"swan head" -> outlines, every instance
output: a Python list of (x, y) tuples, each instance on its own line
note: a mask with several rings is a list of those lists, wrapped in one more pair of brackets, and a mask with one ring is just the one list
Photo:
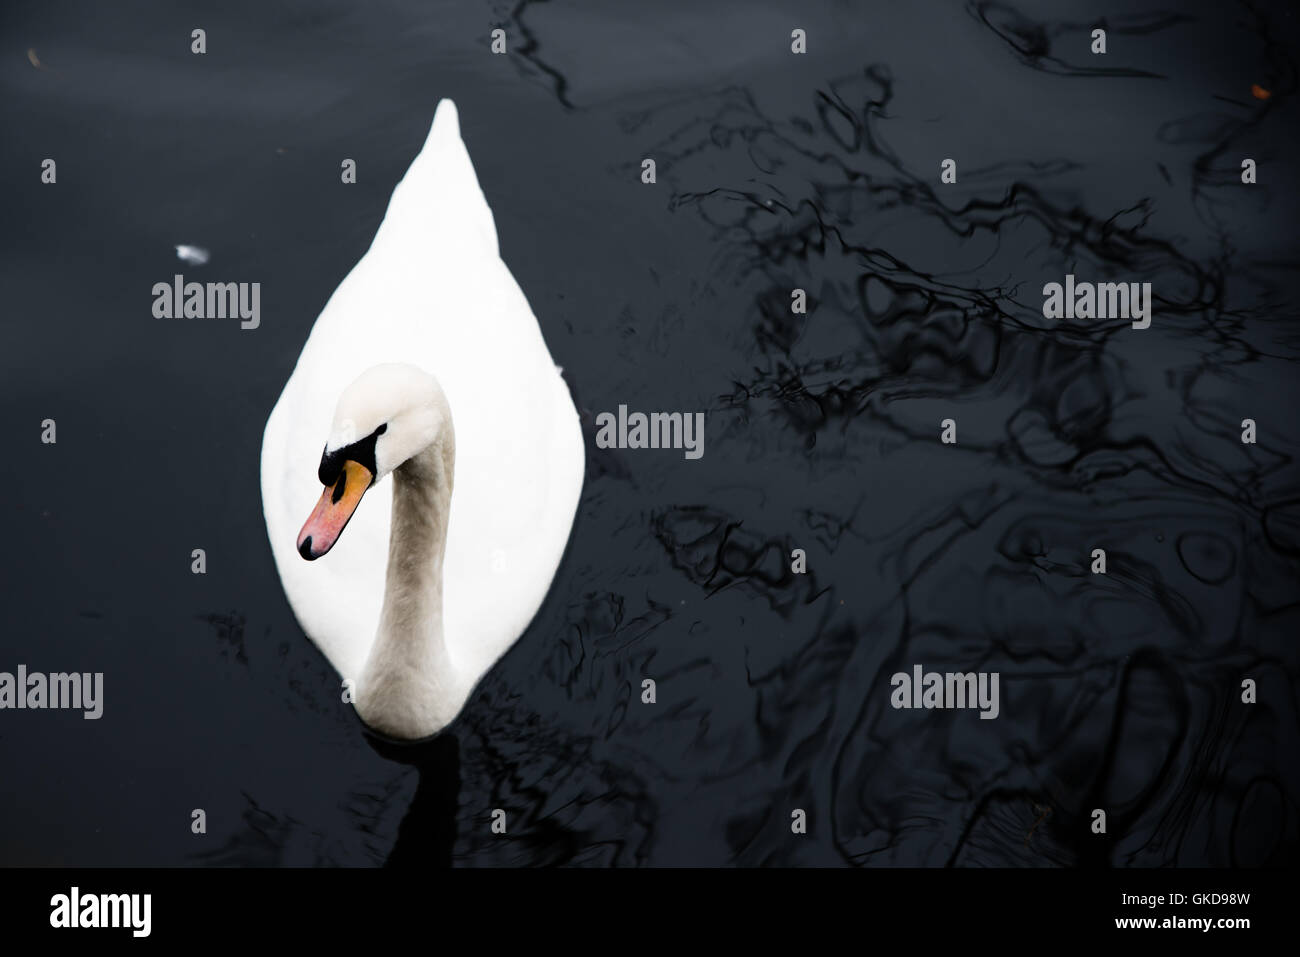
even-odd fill
[(337, 404), (317, 474), (324, 488), (321, 497), (298, 536), (297, 549), (304, 559), (314, 560), (326, 554), (338, 540), (367, 490), (393, 471), (431, 447), (451, 425), (448, 405), (436, 378), (416, 367), (402, 362), (372, 366), (344, 389)]

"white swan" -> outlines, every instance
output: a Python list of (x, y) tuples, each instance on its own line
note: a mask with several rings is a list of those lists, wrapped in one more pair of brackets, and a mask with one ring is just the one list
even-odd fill
[(568, 539), (582, 486), (585, 456), (578, 415), (524, 295), (499, 257), (495, 225), (461, 138), (454, 103), (442, 100), (423, 148), (395, 190), (373, 244), (323, 308), (265, 428), (261, 461), (263, 506), (274, 559), (290, 604), (304, 631), (345, 679), (353, 679), (356, 711), (369, 726), (392, 737), (415, 740), (435, 733), (455, 718), (476, 683), (525, 630), (549, 589)]

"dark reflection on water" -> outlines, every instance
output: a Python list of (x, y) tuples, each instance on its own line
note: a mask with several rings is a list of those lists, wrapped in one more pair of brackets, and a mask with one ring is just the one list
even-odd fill
[(415, 793), (399, 828), (396, 840), (385, 866), (407, 868), (449, 865), (456, 836), (455, 822), (460, 781), (458, 740), (454, 735), (441, 734), (425, 742), (391, 744), (367, 735), (378, 752), (391, 760), (416, 766), (419, 775)]
[[(10, 863), (457, 864), (1261, 865), (1294, 861), (1300, 824), (1296, 682), (1300, 487), (1296, 473), (1295, 20), (1271, 5), (888, 5), (672, 4), (636, 15), (599, 5), (528, 1), (490, 8), (404, 3), (325, 6), (309, 17), (251, 7), (64, 23), (34, 5), (2, 14), (12, 49), (36, 48), (51, 75), (11, 56), (2, 67), (4, 128), (30, 147), (0, 151), (5, 182), (31, 183), (32, 156), (60, 156), (58, 193), (27, 185), (4, 197), (31, 235), (6, 234), (2, 273), (19, 321), (4, 327), (4, 428), (20, 436), (57, 413), (59, 445), (27, 456), (9, 521), (31, 555), (12, 566), (0, 665), (106, 671), (106, 718), (5, 714), (0, 758), (36, 771), (0, 799), (0, 854)], [(323, 302), (360, 255), (442, 95), (453, 96), (510, 265), (533, 305), (586, 424), (613, 408), (707, 411), (705, 456), (589, 449), (585, 492), (565, 561), (538, 619), (444, 734), (418, 745), (390, 746), (363, 732), (330, 671), (290, 616), (267, 551), (256, 475), (262, 425)], [(207, 278), (263, 281), (266, 319), (256, 334), (151, 323), (145, 291), (174, 272), (178, 241), (212, 249)], [(913, 666), (1001, 673), (1001, 716), (890, 708), (890, 675)], [(1041, 287), (1065, 277), (1153, 284), (1153, 325), (1044, 319)], [(177, 39), (203, 20), (214, 50), (198, 65)], [(337, 187), (338, 157), (356, 155), (357, 187)], [(511, 57), (486, 52), (494, 27), (508, 30)], [(208, 548), (209, 575), (189, 575), (189, 549)], [(808, 56), (788, 53), (792, 27), (809, 30)], [(126, 525), (83, 498), (88, 479)], [(1109, 30), (1106, 58), (1088, 53), (1094, 26)], [(946, 417), (958, 421), (958, 446), (937, 441)], [(190, 810), (207, 809), (208, 834), (190, 833)], [(655, 187), (638, 182), (643, 157), (657, 160)], [(958, 183), (939, 184), (939, 163), (956, 158)], [(1258, 161), (1259, 183), (1241, 185), (1243, 157)], [(1240, 703), (1244, 677), (1258, 682), (1259, 704)], [(1259, 444), (1240, 443), (1245, 417), (1258, 421)], [(792, 289), (807, 290), (808, 315), (791, 313)], [(1107, 809), (1107, 835), (1091, 834), (1093, 808)], [(807, 812), (808, 834), (791, 834), (793, 810)], [(807, 552), (808, 574), (791, 572), (792, 550)], [(1090, 571), (1097, 547), (1107, 550), (1107, 575)]]
[[(1092, 43), (1081, 44), (1076, 41), (1080, 34), (1090, 37), (1095, 28), (1105, 28), (1109, 44), (1111, 36), (1120, 39), (1154, 34), (1191, 21), (1191, 17), (1175, 13), (1144, 13), (1133, 16), (1095, 16), (1060, 22), (1037, 22), (1015, 5), (993, 2), (970, 4), (971, 12), (1008, 45), (1025, 65), (1040, 71), (1071, 76), (1115, 76), (1165, 78), (1160, 74), (1144, 70), (1104, 67), (1091, 53)], [(1068, 51), (1054, 56), (1053, 48), (1067, 47)]]

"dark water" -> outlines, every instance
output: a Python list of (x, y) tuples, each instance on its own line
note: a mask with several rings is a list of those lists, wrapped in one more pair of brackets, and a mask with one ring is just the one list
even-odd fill
[[(0, 712), (0, 862), (11, 864), (659, 864), (1256, 865), (1295, 862), (1299, 838), (1300, 477), (1297, 473), (1297, 16), (1291, 4), (459, 3), (9, 4), (0, 9), (1, 416), (5, 453), (0, 669), (104, 671), (106, 714)], [(589, 449), (587, 482), (567, 555), (541, 614), (441, 738), (406, 749), (371, 743), (289, 611), (267, 545), (257, 474), (262, 428), (316, 315), (369, 242), (442, 97), (452, 97), (511, 266), (587, 421), (606, 409), (707, 411), (705, 456)], [(262, 283), (262, 326), (154, 320), (150, 286), (179, 272), (193, 279)], [(1001, 673), (1001, 715), (891, 709), (889, 677), (913, 666)], [(1041, 287), (1065, 276), (1153, 283), (1154, 322), (1044, 320)], [(212, 250), (206, 267), (178, 263), (177, 242)], [(1095, 25), (1108, 27), (1107, 55), (1087, 52)], [(510, 55), (487, 52), (495, 26), (508, 31)], [(958, 420), (958, 446), (938, 443), (944, 417)], [(342, 157), (358, 160), (358, 184), (339, 184)], [(809, 315), (790, 314), (792, 288), (808, 290)], [(491, 809), (508, 811), (509, 836), (490, 833)], [(39, 184), (42, 158), (57, 158), (57, 185)], [(208, 575), (190, 574), (190, 550), (207, 549)], [(1092, 548), (1107, 549), (1108, 575), (1089, 573)], [(958, 184), (940, 185), (939, 162), (957, 159)], [(808, 54), (790, 54), (792, 28), (808, 30)], [(208, 54), (189, 53), (192, 28), (207, 30)], [(640, 704), (642, 678), (658, 681), (658, 704)], [(808, 575), (790, 573), (791, 549), (807, 550)], [(645, 156), (658, 160), (657, 185), (638, 181)], [(1089, 833), (1095, 807), (1109, 812), (1107, 835)], [(191, 809), (207, 811), (208, 834), (190, 833)], [(39, 443), (44, 418), (57, 419), (57, 445)], [(808, 834), (790, 834), (793, 808), (808, 812)], [(1258, 184), (1239, 182), (1244, 157), (1258, 162)], [(1258, 445), (1239, 441), (1245, 417), (1258, 421)], [(1258, 682), (1258, 704), (1239, 699), (1245, 677)]]

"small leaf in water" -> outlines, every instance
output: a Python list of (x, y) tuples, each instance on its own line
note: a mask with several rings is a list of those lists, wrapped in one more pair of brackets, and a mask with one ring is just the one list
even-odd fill
[(1260, 100), (1268, 100), (1271, 96), (1271, 92), (1257, 84), (1253, 84), (1251, 90), (1254, 97)]
[(28, 48), (27, 53), (27, 57), (32, 66), (37, 69), (41, 69), (42, 66), (34, 48)]

